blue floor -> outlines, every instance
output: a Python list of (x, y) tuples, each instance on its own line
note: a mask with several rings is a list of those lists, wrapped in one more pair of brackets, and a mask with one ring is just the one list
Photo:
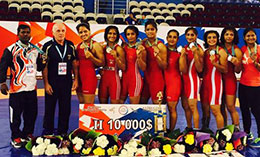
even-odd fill
[[(10, 144), (10, 133), (9, 122), (8, 99), (4, 99), (0, 100), (0, 126), (1, 124), (0, 131), (1, 138), (0, 147), (0, 157), (6, 157), (10, 156), (17, 157), (23, 157), (31, 156), (31, 153), (27, 151), (24, 149), (13, 149), (11, 145)], [(41, 135), (43, 122), (44, 108), (44, 97), (38, 97), (38, 115), (36, 123), (34, 135), (37, 136)], [(77, 128), (78, 126), (78, 111), (79, 113), (78, 105), (79, 103), (76, 96), (72, 96), (72, 112), (70, 118), (69, 132)], [(182, 131), (186, 126), (186, 122), (183, 109), (182, 108), (180, 103), (179, 103), (177, 108), (178, 118), (176, 128), (180, 128)], [(252, 126), (251, 131), (253, 132), (254, 136), (257, 136), (257, 131), (254, 117), (252, 115)], [(215, 120), (213, 115), (211, 115), (210, 129), (211, 128), (214, 132), (216, 129), (216, 125)], [(242, 125), (242, 119), (241, 114), (239, 108), (237, 108), (238, 112), (239, 112), (240, 118), (241, 127), (243, 128)], [(200, 108), (200, 103), (199, 101), (198, 106), (200, 115), (202, 115), (201, 106)], [(230, 116), (228, 118), (228, 124), (232, 123)], [(97, 99), (95, 103), (99, 103)], [(56, 118), (56, 123), (57, 121), (57, 115)], [(77, 156), (75, 155), (70, 155), (73, 156)]]

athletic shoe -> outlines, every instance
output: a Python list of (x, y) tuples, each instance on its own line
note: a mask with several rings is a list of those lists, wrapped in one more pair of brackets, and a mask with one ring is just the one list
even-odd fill
[(253, 142), (249, 145), (254, 148), (260, 148), (260, 138), (256, 138), (254, 141), (255, 142)]
[(254, 139), (254, 137), (251, 131), (247, 136), (247, 139), (250, 141)]
[(21, 138), (17, 138), (13, 140), (12, 139), (11, 143), (13, 147), (17, 149), (21, 148), (24, 144), (21, 140)]

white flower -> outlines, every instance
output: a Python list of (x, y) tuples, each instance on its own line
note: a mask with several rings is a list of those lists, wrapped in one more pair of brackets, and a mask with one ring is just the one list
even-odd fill
[(59, 155), (63, 155), (64, 153), (62, 148), (60, 148), (59, 151)]
[(36, 143), (39, 144), (43, 143), (43, 138), (42, 137), (38, 137), (36, 140)]
[(135, 141), (137, 140), (131, 139), (128, 143), (130, 146), (136, 148), (138, 145), (139, 144)]
[(77, 143), (75, 146), (75, 149), (80, 150), (82, 147), (82, 145)]
[(232, 137), (232, 133), (227, 129), (226, 129), (222, 131), (222, 134), (226, 136), (226, 141), (229, 141), (231, 138)]
[(32, 155), (35, 156), (39, 156), (40, 155), (36, 147), (37, 146), (33, 146), (31, 152), (32, 150)]
[(49, 145), (51, 141), (49, 140), (51, 139), (45, 139), (44, 142), (46, 145)]
[(123, 149), (119, 155), (121, 157), (122, 156), (123, 157), (127, 156), (127, 152), (128, 153), (126, 149)]
[(103, 136), (97, 137), (97, 143), (96, 143), (98, 147), (99, 145), (101, 148), (105, 148), (109, 143), (109, 141), (108, 141), (106, 136), (102, 135)]
[(63, 150), (63, 154), (66, 155), (70, 154), (70, 152), (68, 148), (62, 148)]
[(146, 150), (145, 146), (141, 146), (143, 147), (137, 149), (136, 154), (136, 155), (141, 154), (142, 156), (146, 156)]
[(159, 149), (157, 148), (153, 149), (149, 152), (149, 155), (154, 156), (158, 156), (162, 155)]
[(185, 153), (185, 146), (180, 144), (175, 144), (173, 149), (174, 149), (175, 152), (180, 153)]
[(84, 140), (78, 137), (75, 137), (72, 141), (73, 144), (78, 144), (83, 145), (84, 144)]
[(216, 141), (213, 146), (213, 149), (216, 151), (220, 150), (219, 149), (219, 145)]
[(56, 145), (54, 144), (49, 144), (46, 149), (45, 152), (45, 153), (47, 156), (54, 155), (58, 155), (59, 151)]

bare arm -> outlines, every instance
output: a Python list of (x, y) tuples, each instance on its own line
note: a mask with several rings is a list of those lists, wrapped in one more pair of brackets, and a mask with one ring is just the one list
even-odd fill
[(111, 53), (115, 59), (117, 66), (118, 64), (119, 69), (123, 70), (123, 72), (126, 68), (125, 59), (125, 53), (122, 47), (121, 46), (117, 46), (116, 49), (116, 51), (112, 50)]
[(146, 67), (146, 53), (147, 53), (143, 45), (139, 45), (137, 51), (136, 49), (137, 53), (137, 63), (139, 68), (143, 71), (145, 71)]
[(187, 58), (185, 48), (182, 48), (181, 53), (179, 60), (179, 68), (180, 72), (184, 73), (185, 75), (188, 71)]
[(93, 63), (97, 66), (104, 66), (105, 62), (103, 50), (102, 46), (97, 42), (95, 44), (94, 42), (93, 49), (92, 53), (93, 51), (96, 55), (96, 57), (92, 55), (90, 58)]
[(204, 50), (203, 52), (202, 48), (194, 46), (193, 45), (192, 49), (191, 49), (194, 55), (194, 61), (195, 67), (197, 71), (198, 72), (202, 72), (203, 70), (203, 62)]
[(216, 61), (215, 59), (216, 55), (214, 55), (210, 56), (211, 63), (216, 67), (216, 69), (222, 73), (226, 73), (228, 72), (227, 59), (227, 55), (225, 51), (223, 50), (225, 49), (221, 49), (219, 52), (219, 57), (220, 55), (219, 61)]
[(242, 51), (238, 48), (236, 48), (235, 51), (236, 57), (232, 57), (231, 62), (235, 67), (235, 69), (234, 69), (236, 73), (239, 73), (242, 69)]
[(162, 70), (167, 68), (167, 50), (166, 46), (162, 43), (159, 43), (158, 45), (158, 49), (155, 45), (154, 50), (156, 54), (155, 57), (156, 55), (157, 62), (159, 66)]

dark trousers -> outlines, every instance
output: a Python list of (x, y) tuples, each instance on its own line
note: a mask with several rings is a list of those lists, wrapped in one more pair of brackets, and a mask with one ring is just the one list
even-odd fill
[(45, 92), (45, 111), (43, 127), (47, 133), (53, 133), (54, 127), (54, 123), (55, 111), (57, 100), (58, 102), (59, 111), (58, 116), (58, 134), (62, 134), (67, 133), (69, 126), (69, 118), (71, 111), (71, 84), (70, 82), (62, 81), (55, 82), (57, 83), (51, 85), (53, 90), (53, 95), (50, 95)]
[[(32, 90), (34, 91), (23, 91), (25, 92), (14, 93), (10, 94), (9, 103), (10, 122), (10, 126), (12, 134), (11, 135), (12, 139), (18, 138), (19, 137), (24, 138), (28, 136), (29, 134), (33, 134), (34, 130), (35, 123), (37, 116), (38, 109), (37, 98), (36, 90)], [(23, 115), (24, 125), (22, 132), (20, 129), (21, 120), (21, 115)]]
[(258, 135), (259, 138), (260, 136), (260, 87), (255, 87), (247, 86), (240, 84), (239, 85), (239, 96), (240, 108), (241, 110), (243, 123), (244, 131), (248, 133), (250, 132), (251, 124), (251, 111), (254, 116), (256, 120)]

